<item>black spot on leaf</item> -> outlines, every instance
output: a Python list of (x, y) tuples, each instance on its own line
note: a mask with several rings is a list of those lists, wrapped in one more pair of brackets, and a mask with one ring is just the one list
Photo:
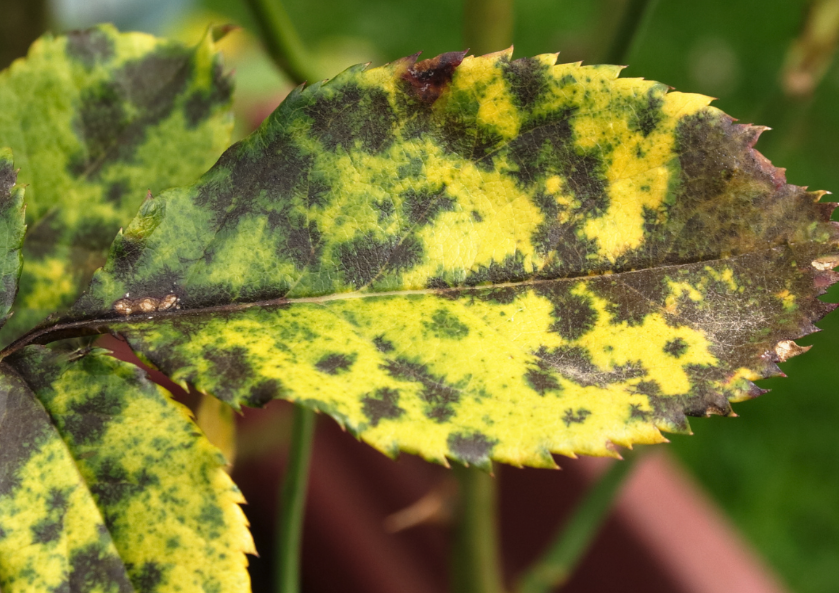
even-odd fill
[(575, 285), (565, 282), (558, 281), (534, 285), (534, 289), (538, 295), (548, 298), (554, 307), (551, 315), (554, 320), (549, 329), (570, 341), (575, 341), (591, 330), (597, 322), (598, 313), (592, 308), (590, 298), (584, 295), (574, 294)]
[(446, 194), (445, 187), (434, 190), (422, 190), (418, 191), (410, 190), (406, 192), (402, 195), (405, 212), (410, 223), (416, 225), (423, 225), (433, 221), (436, 216), (441, 212), (454, 210), (456, 203), (454, 199)]
[(676, 358), (679, 358), (685, 354), (688, 349), (688, 345), (686, 341), (680, 337), (679, 337), (667, 342), (663, 348), (664, 352)]
[(230, 78), (224, 74), (222, 64), (215, 64), (213, 68), (213, 81), (209, 90), (201, 90), (193, 92), (185, 103), (184, 108), (188, 129), (195, 128), (202, 122), (209, 118), (216, 107), (227, 105), (231, 99), (233, 88)]
[(402, 408), (398, 406), (399, 396), (399, 391), (388, 388), (382, 388), (377, 390), (371, 395), (367, 395), (362, 398), (362, 411), (374, 428), (383, 419), (395, 419), (400, 417), (405, 412)]
[(511, 61), (502, 62), (501, 67), (504, 78), (517, 106), (521, 109), (527, 109), (533, 106), (548, 87), (548, 67), (537, 59), (528, 57)]
[(464, 285), (469, 286), (477, 286), (483, 284), (498, 284), (523, 281), (528, 278), (529, 274), (524, 267), (524, 259), (522, 254), (517, 251), (514, 255), (510, 255), (505, 258), (503, 262), (491, 261), (489, 265), (485, 266), (482, 265), (468, 274), (464, 280)]
[(381, 366), (388, 374), (397, 379), (410, 382), (416, 382), (422, 385), (421, 397), (429, 406), (426, 411), (427, 416), (439, 422), (445, 422), (455, 414), (454, 405), (460, 401), (460, 390), (446, 382), (445, 377), (436, 376), (430, 372), (426, 365), (403, 359), (395, 359)]
[(528, 370), (525, 375), (525, 379), (530, 387), (542, 397), (549, 391), (561, 391), (562, 388), (557, 379), (553, 374), (548, 371), (536, 368)]
[(391, 352), (395, 349), (393, 343), (384, 338), (383, 334), (382, 336), (378, 336), (373, 339), (373, 343), (380, 352), (385, 353)]
[(584, 408), (579, 408), (575, 411), (570, 408), (565, 411), (563, 418), (563, 421), (569, 428), (572, 423), (584, 423), (586, 419), (591, 413), (590, 411)]
[(248, 360), (249, 356), (248, 350), (241, 346), (233, 346), (221, 348), (209, 346), (202, 351), (202, 357), (212, 363), (214, 374), (220, 377), (224, 383), (234, 386), (238, 386), (245, 383), (254, 375), (253, 370)]
[(99, 590), (120, 593), (133, 593), (134, 589), (127, 577), (123, 563), (118, 556), (109, 554), (102, 544), (89, 544), (71, 555), (69, 570), (69, 592), (95, 591)]
[(648, 92), (645, 98), (641, 99), (633, 109), (634, 116), (630, 120), (630, 127), (641, 132), (644, 137), (648, 136), (658, 125), (663, 117), (662, 108), (664, 101), (664, 95), (663, 90), (653, 87)]
[(152, 561), (147, 561), (142, 565), (138, 571), (131, 570), (131, 579), (136, 588), (139, 593), (155, 593), (164, 582), (164, 569), (159, 563)]
[(332, 375), (336, 375), (349, 369), (355, 361), (356, 355), (354, 354), (348, 355), (340, 353), (332, 353), (321, 358), (315, 365), (318, 370), (324, 373)]
[(333, 151), (339, 147), (346, 151), (353, 150), (357, 146), (366, 152), (374, 154), (389, 147), (393, 141), (396, 118), (385, 92), (377, 88), (362, 89), (353, 83), (338, 88), (334, 94), (321, 95), (304, 111), (311, 119), (311, 134), (320, 141), (327, 150)]
[(272, 400), (280, 397), (286, 390), (280, 381), (275, 379), (267, 379), (257, 384), (250, 389), (246, 402), (247, 406), (258, 407), (262, 407)]
[(90, 68), (98, 62), (107, 62), (114, 56), (114, 43), (110, 36), (98, 27), (81, 31), (71, 31), (66, 34), (67, 40), (66, 49), (68, 56), (82, 63), (86, 68)]
[(467, 464), (485, 467), (489, 465), (489, 457), (497, 441), (489, 438), (480, 432), (470, 434), (464, 433), (454, 433), (450, 434), (447, 440), (448, 447), (452, 457)]
[(422, 245), (419, 240), (410, 236), (400, 242), (398, 238), (392, 237), (385, 239), (379, 239), (371, 234), (368, 234), (337, 245), (335, 249), (335, 254), (340, 262), (347, 282), (358, 288), (365, 286), (381, 272), (385, 270), (397, 271), (410, 268), (421, 262), (423, 254)]
[(63, 513), (57, 517), (48, 517), (39, 521), (31, 527), (33, 541), (37, 543), (44, 544), (57, 540), (60, 536), (63, 529)]
[(125, 406), (125, 400), (104, 385), (97, 393), (92, 394), (83, 400), (75, 402), (69, 406), (64, 417), (64, 429), (70, 438), (77, 444), (95, 444), (101, 440), (111, 420), (119, 417)]

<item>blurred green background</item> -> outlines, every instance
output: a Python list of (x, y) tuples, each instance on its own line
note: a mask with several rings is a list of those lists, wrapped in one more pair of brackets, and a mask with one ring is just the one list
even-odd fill
[[(782, 365), (789, 378), (761, 382), (773, 391), (758, 400), (737, 406), (740, 419), (694, 419), (694, 437), (673, 437), (673, 448), (746, 536), (795, 592), (826, 593), (839, 589), (839, 441), (839, 313), (818, 324), (827, 331), (801, 340), (816, 347), (812, 352)], [(801, 32), (809, 3), (803, 0), (707, 0), (700, 2), (659, 0), (631, 51), (625, 76), (639, 76), (662, 81), (680, 90), (703, 93), (719, 98), (715, 105), (742, 121), (771, 126), (757, 147), (776, 164), (787, 168), (789, 181), (816, 189), (839, 190), (839, 64), (832, 63), (811, 98), (787, 99), (781, 89), (781, 71), (789, 46)], [(286, 7), (314, 61), (313, 70), (325, 78), (354, 63), (370, 61), (377, 65), (422, 50), (427, 57), (462, 48), (463, 3), (451, 0), (286, 0)], [(36, 26), (59, 31), (109, 20), (123, 29), (143, 30), (195, 41), (209, 22), (236, 22), (245, 28), (222, 44), (237, 78), (237, 135), (253, 129), (291, 87), (257, 45), (246, 6), (239, 0), (57, 0), (47, 5)], [(560, 51), (563, 61), (602, 61), (628, 0), (516, 0), (514, 37), (517, 56)], [(15, 23), (6, 10), (6, 30)], [(38, 4), (5, 0), (10, 10), (14, 4)], [(825, 300), (839, 301), (839, 290)], [(16, 30), (20, 36), (26, 28), (19, 24)]]

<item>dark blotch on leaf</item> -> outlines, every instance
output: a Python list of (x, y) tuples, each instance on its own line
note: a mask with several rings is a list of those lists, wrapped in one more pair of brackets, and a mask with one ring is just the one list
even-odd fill
[(542, 397), (549, 391), (561, 391), (562, 388), (557, 379), (553, 374), (548, 371), (540, 369), (529, 369), (525, 375), (525, 379), (530, 387)]
[(46, 544), (59, 538), (63, 529), (63, 513), (56, 518), (51, 517), (45, 518), (39, 521), (31, 527), (33, 541), (42, 544)]
[(232, 390), (246, 382), (253, 376), (253, 369), (248, 361), (249, 355), (248, 350), (241, 346), (233, 346), (222, 349), (210, 345), (202, 351), (203, 358), (214, 364), (214, 373), (221, 377), (223, 383), (230, 385)]
[(565, 339), (571, 341), (575, 341), (591, 330), (597, 321), (598, 313), (591, 307), (590, 298), (572, 292), (575, 286), (568, 282), (558, 281), (534, 285), (536, 293), (548, 299), (554, 307), (552, 314), (554, 320), (549, 329), (557, 333)]
[(120, 593), (134, 593), (134, 589), (128, 580), (123, 563), (118, 556), (109, 554), (102, 544), (90, 544), (77, 551), (70, 557), (69, 578), (69, 592), (95, 591), (99, 590)]
[(676, 358), (679, 358), (685, 354), (688, 349), (688, 345), (686, 341), (680, 337), (678, 337), (668, 342), (667, 342), (663, 348), (664, 352)]
[(381, 419), (395, 419), (400, 417), (405, 412), (402, 408), (398, 406), (399, 396), (399, 391), (388, 388), (382, 388), (377, 390), (372, 395), (363, 396), (362, 403), (363, 405), (362, 410), (364, 414), (369, 420), (373, 427), (377, 426)]
[(401, 76), (407, 82), (410, 93), (424, 103), (434, 103), (445, 90), (451, 81), (455, 70), (463, 60), (467, 52), (448, 52), (427, 60), (417, 62)]
[(101, 440), (107, 428), (108, 423), (115, 418), (118, 419), (124, 408), (125, 402), (119, 393), (115, 393), (103, 385), (98, 392), (81, 401), (74, 402), (68, 409), (64, 417), (64, 429), (75, 444), (95, 444)]
[(252, 387), (247, 398), (247, 405), (254, 407), (262, 407), (272, 400), (280, 397), (285, 390), (281, 382), (275, 379), (267, 379)]
[(374, 346), (381, 352), (386, 353), (390, 352), (395, 349), (393, 343), (384, 338), (384, 336), (378, 336), (373, 339)]
[(633, 110), (634, 116), (630, 121), (630, 126), (639, 131), (646, 137), (657, 127), (663, 117), (662, 108), (664, 102), (663, 93), (655, 88), (651, 88), (648, 92), (645, 98), (640, 100)]
[(354, 84), (348, 84), (342, 87), (338, 87), (334, 93), (322, 94), (309, 106), (305, 109), (305, 113), (312, 119), (311, 128), (312, 135), (319, 140), (327, 150), (334, 151), (339, 147), (348, 152), (357, 146), (366, 152), (374, 154), (389, 147), (393, 141), (396, 118), (385, 92), (377, 88), (362, 89)]
[(411, 268), (422, 260), (423, 252), (422, 245), (419, 240), (410, 236), (401, 241), (396, 237), (391, 237), (383, 240), (377, 238), (370, 233), (335, 246), (335, 254), (340, 262), (347, 282), (358, 288), (365, 286), (381, 272), (387, 269), (395, 271)]
[(215, 107), (228, 105), (232, 95), (233, 86), (229, 77), (224, 75), (222, 64), (216, 63), (213, 68), (213, 81), (209, 91), (205, 90), (196, 91), (187, 99), (184, 108), (188, 128), (195, 128), (203, 121), (209, 118)]
[(489, 265), (479, 267), (475, 270), (469, 273), (464, 280), (464, 285), (469, 286), (477, 286), (483, 284), (497, 284), (522, 281), (528, 278), (529, 274), (524, 267), (522, 254), (517, 252), (513, 255), (507, 256), (503, 262), (491, 261)]
[(454, 433), (450, 434), (447, 440), (448, 447), (453, 458), (467, 464), (475, 465), (484, 467), (490, 465), (489, 457), (497, 441), (491, 439), (479, 432), (470, 434), (460, 433)]
[(517, 106), (522, 109), (528, 109), (536, 103), (541, 95), (548, 87), (548, 81), (546, 76), (548, 72), (548, 66), (534, 58), (528, 57), (511, 61), (502, 62), (501, 66), (504, 78)]
[(97, 61), (106, 62), (114, 56), (114, 42), (102, 29), (94, 28), (82, 31), (71, 31), (66, 34), (67, 38), (66, 52), (70, 57), (80, 62), (87, 68), (91, 68)]
[(355, 361), (356, 355), (354, 354), (348, 355), (340, 353), (333, 353), (325, 356), (318, 361), (314, 366), (321, 372), (332, 375), (336, 375), (349, 369)]
[(422, 190), (418, 191), (410, 190), (406, 192), (402, 195), (405, 212), (410, 223), (416, 225), (423, 225), (433, 221), (436, 216), (441, 212), (454, 210), (456, 202), (453, 198), (447, 195), (444, 186), (436, 190)]
[(149, 561), (144, 563), (138, 571), (131, 571), (131, 579), (136, 588), (139, 593), (155, 593), (164, 581), (164, 571), (160, 564), (152, 561)]
[(447, 421), (454, 413), (453, 405), (460, 401), (460, 391), (455, 387), (446, 383), (445, 378), (436, 376), (430, 373), (426, 365), (403, 359), (397, 359), (388, 362), (381, 367), (393, 377), (400, 380), (420, 383), (423, 387), (420, 395), (430, 406), (426, 411), (427, 416), (441, 423)]
[(584, 408), (579, 408), (575, 411), (570, 408), (565, 411), (563, 418), (563, 422), (569, 427), (572, 423), (584, 423), (586, 419), (591, 413), (590, 411)]

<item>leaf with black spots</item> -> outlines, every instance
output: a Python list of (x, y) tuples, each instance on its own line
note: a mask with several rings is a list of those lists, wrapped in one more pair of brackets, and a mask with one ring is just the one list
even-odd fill
[(24, 244), (25, 264), (15, 315), (0, 336), (6, 344), (57, 310), (64, 310), (74, 302), (96, 268), (104, 263), (107, 250), (118, 230), (129, 222), (150, 189), (154, 194), (167, 188), (194, 182), (228, 146), (233, 123), (229, 108), (233, 84), (223, 70), (211, 30), (195, 48), (141, 33), (120, 33), (108, 24), (55, 37), (48, 35), (35, 42), (26, 58), (17, 61), (0, 75), (0, 145), (13, 148), (20, 169), (19, 183), (27, 186), (27, 218), (30, 228)]
[(197, 429), (186, 409), (171, 400), (167, 393), (147, 380), (141, 370), (97, 351), (67, 355), (34, 345), (6, 359), (0, 366), (0, 587), (4, 592), (43, 591), (138, 593), (156, 591), (250, 591), (245, 553), (254, 550), (240, 506), (241, 495), (223, 469), (224, 459)]
[(553, 466), (552, 453), (614, 455), (616, 446), (663, 442), (662, 430), (687, 431), (687, 416), (731, 412), (730, 404), (762, 393), (752, 381), (779, 373), (776, 363), (801, 350), (791, 341), (814, 330), (813, 323), (831, 308), (817, 299), (836, 278), (838, 232), (829, 219), (834, 205), (817, 202), (822, 194), (787, 184), (783, 174), (752, 148), (762, 128), (736, 124), (703, 96), (673, 92), (658, 82), (618, 78), (619, 66), (556, 65), (556, 54), (512, 61), (509, 51), (480, 57), (449, 54), (421, 63), (410, 57), (379, 68), (353, 67), (329, 81), (294, 90), (260, 129), (228, 151), (199, 182), (150, 199), (114, 243), (106, 264), (64, 320), (27, 338), (42, 341), (75, 332), (120, 331), (137, 351), (178, 382), (193, 384), (235, 407), (285, 398), (328, 413), (365, 441), (392, 455), (403, 449), (445, 464), (447, 459), (486, 466), (490, 459), (518, 465)]

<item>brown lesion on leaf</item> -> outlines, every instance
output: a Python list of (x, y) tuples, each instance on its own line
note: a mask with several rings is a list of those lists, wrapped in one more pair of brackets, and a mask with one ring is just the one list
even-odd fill
[(170, 293), (161, 298), (151, 297), (130, 298), (126, 297), (118, 300), (112, 306), (114, 311), (122, 315), (126, 316), (139, 313), (149, 313), (166, 311), (178, 308), (179, 299), (176, 294)]
[(402, 79), (407, 82), (412, 93), (423, 102), (430, 104), (435, 102), (446, 89), (451, 81), (455, 70), (465, 58), (467, 51), (461, 52), (450, 52), (442, 54), (433, 58), (417, 62), (402, 75)]

